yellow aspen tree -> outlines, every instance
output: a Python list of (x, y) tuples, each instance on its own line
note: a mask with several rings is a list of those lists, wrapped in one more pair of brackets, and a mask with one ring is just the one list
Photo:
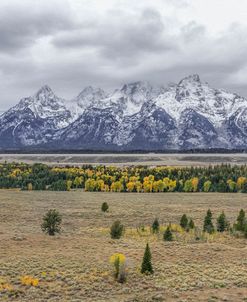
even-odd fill
[(196, 192), (198, 190), (198, 186), (199, 180), (197, 177), (193, 177), (195, 178), (192, 178), (191, 182), (193, 190), (193, 192)]
[(244, 185), (246, 181), (246, 178), (244, 177), (239, 177), (237, 180), (237, 188), (240, 192), (244, 187)]
[(72, 182), (71, 180), (67, 180), (66, 184), (67, 190), (68, 191), (70, 191), (71, 190)]
[(207, 180), (208, 181), (204, 182), (203, 187), (203, 191), (205, 192), (209, 192), (209, 191), (211, 187), (211, 183), (212, 185), (211, 181)]
[(129, 192), (133, 192), (135, 187), (135, 183), (133, 182), (128, 182), (126, 186), (127, 186), (127, 191)]
[(142, 185), (140, 181), (136, 181), (135, 186), (136, 190), (138, 193), (142, 191)]

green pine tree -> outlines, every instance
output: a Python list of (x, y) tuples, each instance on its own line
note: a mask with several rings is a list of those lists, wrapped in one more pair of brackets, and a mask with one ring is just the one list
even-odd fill
[(153, 269), (151, 261), (152, 255), (151, 257), (151, 252), (149, 246), (149, 244), (147, 243), (144, 254), (141, 268), (141, 272), (142, 274), (146, 273), (146, 274), (150, 273), (151, 274), (153, 273)]
[(203, 231), (206, 232), (210, 233), (211, 235), (214, 231), (214, 228), (212, 220), (212, 213), (210, 209), (207, 212), (206, 217), (205, 215), (204, 222)]
[(245, 224), (244, 229), (244, 237), (247, 238), (247, 224)]
[(153, 233), (158, 233), (159, 231), (159, 223), (158, 218), (155, 218), (155, 219), (152, 225), (152, 229)]
[(242, 209), (241, 209), (237, 218), (237, 223), (235, 225), (236, 230), (241, 231), (243, 231), (244, 233), (245, 229), (246, 221), (245, 215), (245, 211)]
[(173, 239), (173, 235), (171, 231), (170, 226), (168, 226), (164, 233), (163, 237), (164, 241), (172, 241)]
[(180, 220), (180, 226), (184, 229), (186, 229), (188, 225), (188, 219), (186, 215), (187, 214), (183, 214)]
[(224, 212), (224, 211), (218, 216), (217, 221), (217, 231), (219, 232), (223, 232), (229, 228), (229, 224), (226, 218), (226, 216)]

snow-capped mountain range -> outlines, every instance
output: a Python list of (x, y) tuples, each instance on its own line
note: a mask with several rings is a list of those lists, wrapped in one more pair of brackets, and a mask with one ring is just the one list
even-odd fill
[(218, 148), (247, 148), (247, 99), (236, 94), (220, 89), (214, 89), (207, 83), (201, 81), (198, 75), (194, 74), (183, 79), (177, 84), (173, 84), (166, 87), (155, 87), (146, 82), (138, 82), (127, 84), (110, 94), (99, 88), (87, 87), (74, 99), (69, 102), (56, 96), (48, 86), (42, 87), (34, 96), (21, 99), (18, 104), (0, 115), (0, 149), (7, 149), (14, 148), (19, 149), (23, 148), (78, 149), (113, 150), (150, 150)]

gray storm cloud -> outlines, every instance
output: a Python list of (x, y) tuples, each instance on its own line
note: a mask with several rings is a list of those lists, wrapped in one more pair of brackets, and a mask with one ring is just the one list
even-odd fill
[[(31, 1), (1, 0), (0, 8), (0, 109), (4, 110), (17, 103), (20, 98), (34, 93), (41, 85), (48, 84), (55, 90), (57, 94), (69, 99), (76, 95), (87, 85), (99, 86), (110, 90), (120, 86), (125, 82), (140, 80), (146, 80), (165, 85), (172, 81), (176, 82), (189, 73), (199, 73), (202, 79), (209, 82), (212, 86), (224, 88), (235, 91), (247, 96), (247, 90), (244, 79), (247, 71), (246, 65), (247, 29), (246, 25), (240, 22), (229, 22), (222, 30), (212, 34), (206, 24), (200, 23), (190, 11), (190, 2), (177, 0), (153, 1), (146, 0), (136, 8), (130, 0), (120, 1), (118, 6), (115, 1), (107, 0), (105, 6), (95, 0), (91, 2), (73, 0)], [(187, 14), (186, 19), (177, 17), (181, 10), (181, 16)]]
[(27, 48), (36, 42), (36, 40), (44, 36), (52, 35), (59, 31), (67, 29), (73, 28), (73, 20), (68, 9), (67, 11), (63, 5), (59, 6), (59, 1), (56, 2), (56, 8), (47, 1), (45, 5), (41, 2), (33, 1), (25, 1), (21, 2), (13, 1), (13, 3), (10, 1), (1, 7), (0, 14), (0, 52), (6, 53), (11, 52), (18, 52), (23, 48)]

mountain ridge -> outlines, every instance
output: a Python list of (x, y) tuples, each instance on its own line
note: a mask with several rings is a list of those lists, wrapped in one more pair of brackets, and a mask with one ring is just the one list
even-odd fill
[(110, 93), (106, 92), (100, 88), (90, 86), (86, 87), (72, 101), (67, 101), (57, 96), (48, 85), (44, 85), (31, 97), (22, 98), (19, 103), (0, 115), (0, 149), (35, 147), (64, 149), (68, 148), (75, 149), (94, 149), (131, 150), (135, 149), (142, 150), (179, 150), (217, 148), (238, 149), (247, 148), (247, 99), (236, 94), (225, 90), (212, 88), (207, 82), (202, 82), (198, 74), (193, 74), (184, 78), (177, 84), (173, 84), (166, 87), (152, 85), (148, 82), (140, 81), (126, 84)]

